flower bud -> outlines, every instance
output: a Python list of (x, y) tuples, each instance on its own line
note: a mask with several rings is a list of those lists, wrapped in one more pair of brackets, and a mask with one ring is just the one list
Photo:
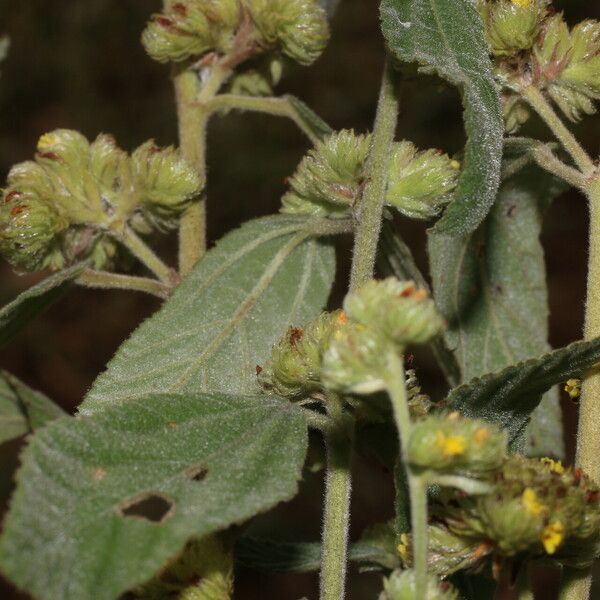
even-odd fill
[(543, 22), (548, 13), (549, 0), (477, 0), (477, 7), (483, 20), (486, 32), (486, 37), (492, 53), (497, 56), (505, 56), (515, 54), (521, 51), (530, 49), (533, 45)]
[(335, 330), (345, 324), (345, 316), (340, 310), (332, 313), (323, 313), (314, 321), (302, 329), (297, 327), (291, 327), (273, 349), (271, 357), (264, 369), (259, 373), (259, 381), (263, 387), (282, 397), (295, 399), (305, 397), (321, 389), (321, 366), (324, 353)]
[(308, 65), (312, 63), (321, 55), (327, 44), (330, 35), (326, 11), (322, 8), (317, 0), (245, 0), (251, 16), (262, 38), (262, 44), (268, 47), (274, 47), (279, 46), (283, 54), (303, 65)]
[[(391, 573), (390, 578), (384, 579), (384, 590), (379, 597), (379, 600), (424, 600), (416, 597), (416, 579), (414, 570), (397, 570)], [(458, 592), (450, 583), (441, 581), (436, 577), (429, 574), (427, 579), (426, 596), (427, 600), (458, 600), (459, 597)]]
[(385, 367), (382, 361), (382, 357), (391, 346), (390, 342), (373, 330), (360, 324), (351, 322), (335, 331), (330, 344), (323, 358), (322, 373), (322, 381), (327, 389), (344, 394), (370, 394), (385, 389)]
[(465, 418), (455, 412), (447, 415), (432, 415), (414, 424), (408, 446), (408, 460), (414, 469), (430, 470), (443, 474), (450, 474), (478, 476), (491, 476), (503, 466), (507, 450), (507, 435), (492, 425), (480, 420)]
[(510, 134), (514, 134), (529, 120), (531, 113), (527, 104), (521, 100), (519, 96), (512, 94), (502, 96), (502, 103), (506, 132)]
[(167, 230), (174, 228), (177, 224), (179, 215), (201, 191), (204, 183), (196, 172), (181, 156), (178, 150), (172, 147), (158, 148), (152, 139), (134, 151), (131, 157), (133, 176), (136, 187), (139, 191), (144, 207), (144, 214), (158, 229)]
[(226, 52), (231, 49), (235, 31), (240, 23), (241, 13), (238, 0), (169, 0), (161, 13), (153, 15), (142, 35), (142, 42), (148, 54), (155, 60), (162, 63), (183, 61), (189, 58), (200, 56), (210, 51)]
[(347, 295), (344, 304), (344, 308), (351, 319), (367, 327), (400, 347), (404, 347), (410, 344), (424, 344), (443, 331), (445, 323), (426, 290), (418, 290), (413, 282), (402, 282), (393, 277), (380, 281), (370, 281), (358, 290)]
[(370, 135), (356, 135), (353, 130), (342, 130), (331, 135), (323, 142), (318, 142), (313, 150), (309, 151), (290, 180), (290, 191), (283, 197), (281, 212), (288, 214), (301, 214), (315, 216), (346, 216), (349, 210), (360, 196), (364, 174), (364, 166), (370, 147)]
[(270, 82), (264, 74), (257, 70), (251, 69), (235, 76), (232, 80), (229, 86), (229, 92), (236, 95), (255, 96), (268, 96), (273, 94), (273, 88)]
[(32, 191), (19, 191), (8, 187), (0, 201), (0, 253), (16, 267), (31, 271), (47, 268), (58, 269), (62, 267), (63, 263), (56, 239), (58, 235), (68, 227), (68, 221), (61, 216), (44, 198), (37, 195)]
[(419, 152), (411, 142), (404, 141), (394, 145), (390, 166), (386, 203), (396, 208), (405, 216), (416, 219), (428, 219), (436, 216), (450, 200), (450, 193), (456, 188), (460, 165), (457, 161), (451, 160), (447, 155), (434, 150), (430, 150)]
[(600, 22), (591, 20), (583, 21), (570, 31), (561, 14), (548, 20), (541, 37), (534, 50), (534, 70), (541, 79), (541, 84), (546, 86), (547, 92), (569, 119), (579, 121), (584, 114), (594, 114), (595, 110), (594, 101), (600, 99)]

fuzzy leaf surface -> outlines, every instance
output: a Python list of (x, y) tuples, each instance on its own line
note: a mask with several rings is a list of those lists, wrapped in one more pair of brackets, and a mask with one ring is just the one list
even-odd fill
[(43, 394), (28, 387), (14, 376), (4, 371), (0, 371), (0, 443), (8, 441), (25, 435), (66, 414), (62, 409)]
[(17, 585), (41, 600), (113, 600), (128, 589), (144, 582), (182, 550), (192, 536), (201, 537), (240, 522), (295, 495), (307, 447), (307, 428), (303, 414), (294, 406), (274, 398), (215, 395), (153, 395), (114, 407), (93, 416), (60, 419), (37, 433), (23, 455), (23, 465), (17, 474), (17, 487), (0, 541), (0, 568)]
[(256, 379), (256, 365), (263, 365), (270, 355), (272, 346), (290, 324), (301, 325), (318, 315), (326, 303), (335, 274), (335, 255), (333, 247), (325, 241), (306, 237), (306, 220), (274, 216), (251, 221), (225, 236), (192, 271), (158, 313), (142, 324), (122, 346), (109, 364), (106, 372), (99, 376), (81, 407), (83, 413), (88, 414), (113, 404), (152, 393), (219, 392), (234, 394), (253, 394), (259, 391)]
[(541, 395), (546, 392), (553, 386), (572, 377), (581, 378), (600, 361), (600, 337), (590, 341), (581, 341), (539, 357), (524, 361), (497, 372), (473, 379), (451, 391), (447, 399), (449, 409), (458, 410), (466, 415), (492, 421), (507, 429), (513, 442), (521, 435), (529, 420), (529, 415), (538, 406)]
[(14, 300), (0, 309), (0, 347), (6, 345), (27, 323), (52, 304), (61, 298), (71, 286), (76, 278), (83, 272), (86, 265), (82, 263), (60, 271), (48, 277), (36, 285), (23, 292)]
[(465, 235), (475, 230), (487, 215), (493, 203), (499, 186), (504, 128), (499, 95), (494, 79), (482, 22), (472, 0), (383, 0), (381, 4), (381, 17), (383, 33), (392, 54), (401, 61), (418, 63), (429, 72), (434, 72), (460, 89), (463, 97), (465, 126), (467, 137), (462, 172), (454, 198), (435, 228), (436, 232), (451, 235)]
[[(538, 356), (550, 350), (548, 342), (548, 301), (544, 255), (540, 237), (544, 212), (551, 201), (564, 190), (564, 184), (535, 167), (527, 167), (506, 181), (501, 188), (498, 198), (484, 224), (471, 236), (455, 237), (432, 234), (429, 238), (429, 252), (436, 302), (449, 324), (446, 339), (448, 346), (453, 349), (461, 369), (463, 381), (494, 372), (532, 356)], [(528, 451), (536, 455), (561, 455), (563, 450), (562, 425), (557, 391), (552, 389), (545, 397), (539, 409), (535, 411), (528, 437)]]

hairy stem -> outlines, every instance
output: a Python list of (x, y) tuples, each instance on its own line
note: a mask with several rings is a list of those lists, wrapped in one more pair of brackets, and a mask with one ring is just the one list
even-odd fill
[(343, 600), (345, 596), (345, 585), (347, 565), (347, 551), (350, 514), (352, 442), (352, 432), (348, 431), (343, 412), (343, 401), (339, 398), (331, 396), (328, 400), (328, 409), (335, 426), (325, 433), (327, 463), (324, 520), (323, 524), (320, 587), (320, 600)]
[(585, 600), (590, 597), (591, 585), (591, 574), (589, 570), (581, 570), (569, 568), (564, 568), (563, 571), (561, 589), (559, 595), (559, 600)]
[(287, 97), (260, 97), (226, 94), (221, 94), (213, 99), (210, 103), (210, 108), (213, 112), (232, 109), (246, 111), (250, 111), (268, 114), (272, 116), (285, 117), (291, 119), (298, 127), (311, 141), (314, 144), (319, 141), (319, 137), (315, 135), (314, 131), (302, 120)]
[(100, 289), (116, 289), (143, 292), (165, 299), (169, 296), (170, 288), (159, 281), (152, 279), (143, 277), (131, 276), (109, 272), (86, 269), (76, 280), (76, 284), (86, 287)]
[(409, 491), (415, 577), (416, 581), (415, 598), (425, 598), (427, 585), (428, 524), (427, 507), (427, 483), (424, 477), (414, 474), (406, 462), (408, 443), (412, 427), (411, 423), (406, 386), (406, 378), (402, 358), (398, 356), (394, 349), (387, 353), (385, 366), (386, 372), (386, 386), (392, 405), (394, 416), (400, 439), (400, 445), (405, 467)]
[[(579, 419), (576, 462), (593, 480), (600, 481), (600, 438), (598, 431), (600, 424), (600, 374), (596, 373), (584, 379), (579, 407)], [(589, 254), (584, 339), (589, 340), (600, 337), (600, 177), (596, 175), (588, 188), (590, 220), (589, 231)], [(578, 572), (577, 576), (569, 577), (562, 592), (561, 600), (583, 600), (589, 597), (592, 577), (591, 569), (584, 572)]]
[[(187, 68), (178, 71), (174, 78), (178, 120), (180, 149), (184, 158), (195, 168), (202, 179), (206, 180), (206, 138), (208, 122), (210, 117), (209, 103), (231, 72), (215, 63), (203, 85), (197, 71)], [(182, 276), (187, 275), (206, 250), (206, 195), (204, 194), (182, 214), (179, 236), (179, 271)]]
[(533, 150), (533, 157), (536, 162), (541, 168), (562, 179), (567, 183), (581, 190), (585, 190), (587, 186), (587, 181), (580, 171), (567, 165), (555, 156), (551, 149), (545, 145), (541, 145)]
[(541, 91), (534, 86), (530, 85), (523, 88), (521, 91), (523, 97), (546, 123), (556, 137), (562, 144), (584, 176), (589, 176), (595, 169), (594, 163), (590, 157), (571, 132), (556, 113)]
[(126, 227), (122, 233), (116, 238), (141, 262), (153, 273), (157, 276), (160, 281), (168, 287), (172, 287), (178, 283), (179, 278), (176, 272), (164, 263), (144, 241), (130, 228)]
[(366, 183), (363, 194), (358, 206), (357, 219), (358, 223), (354, 247), (354, 255), (351, 272), (350, 289), (356, 289), (373, 277), (374, 269), (383, 214), (384, 201), (387, 183), (390, 152), (396, 129), (398, 114), (398, 98), (396, 92), (395, 79), (391, 60), (388, 56), (386, 61), (373, 133), (371, 148), (366, 168)]

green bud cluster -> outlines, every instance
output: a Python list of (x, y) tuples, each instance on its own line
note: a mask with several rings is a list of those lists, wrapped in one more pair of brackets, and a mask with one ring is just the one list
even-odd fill
[(570, 30), (561, 13), (548, 19), (534, 50), (534, 73), (548, 93), (568, 118), (577, 122), (584, 114), (593, 114), (595, 110), (594, 101), (600, 99), (600, 22), (592, 20), (583, 21)]
[[(391, 573), (389, 578), (384, 579), (384, 591), (379, 595), (379, 600), (424, 600), (416, 597), (416, 578), (414, 570), (397, 570)], [(458, 600), (459, 596), (458, 591), (448, 582), (443, 582), (433, 575), (428, 575), (426, 593), (427, 600)]]
[[(348, 215), (361, 195), (365, 178), (365, 167), (371, 142), (371, 135), (356, 135), (353, 130), (343, 130), (331, 135), (323, 142), (318, 143), (301, 162), (296, 172), (290, 180), (290, 190), (282, 199), (282, 213), (299, 214), (323, 217), (343, 217)], [(436, 216), (450, 200), (450, 194), (456, 186), (460, 164), (437, 150), (418, 151), (412, 143), (403, 141), (394, 144), (391, 155), (388, 187), (385, 200), (387, 205), (394, 207), (406, 216), (416, 219), (428, 219)]]
[(160, 62), (180, 62), (214, 52), (223, 55), (238, 53), (242, 57), (250, 57), (266, 51), (280, 52), (301, 64), (308, 65), (315, 61), (323, 51), (329, 39), (329, 27), (326, 13), (317, 0), (169, 0), (161, 13), (154, 14), (142, 35), (143, 45), (150, 56)]
[[(428, 549), (427, 562), (429, 572), (442, 578), (446, 578), (456, 572), (477, 566), (491, 551), (491, 547), (488, 543), (475, 541), (471, 539), (454, 534), (445, 525), (438, 523), (428, 525)], [(404, 568), (413, 568), (413, 561), (412, 535), (408, 534), (402, 534), (397, 550)]]
[(148, 233), (154, 227), (167, 229), (176, 225), (180, 213), (202, 188), (202, 182), (174, 148), (160, 149), (152, 142), (145, 143), (130, 156), (118, 147), (111, 136), (100, 134), (92, 144), (80, 133), (70, 130), (57, 130), (40, 137), (35, 160), (18, 164), (10, 170), (0, 205), (0, 253), (18, 268), (29, 270), (48, 268), (58, 269), (79, 258), (90, 258), (97, 269), (107, 265), (116, 254), (116, 244), (104, 234), (121, 229), (128, 223), (141, 233)]
[(522, 51), (531, 49), (538, 35), (544, 20), (548, 13), (549, 0), (477, 0), (477, 6), (484, 24), (487, 41), (492, 53), (496, 56), (507, 56), (516, 54)]
[(516, 133), (529, 119), (531, 115), (531, 112), (527, 104), (516, 94), (505, 94), (502, 98), (502, 105), (506, 131), (510, 134)]
[(346, 319), (343, 311), (336, 311), (332, 313), (323, 313), (314, 321), (303, 328), (291, 327), (273, 348), (271, 358), (258, 375), (259, 383), (265, 388), (282, 397), (298, 400), (322, 389), (321, 370), (323, 356), (335, 331), (346, 324)]
[(317, 143), (314, 149), (308, 152), (289, 181), (290, 191), (283, 196), (281, 212), (288, 214), (299, 214), (323, 217), (347, 216), (348, 212), (360, 196), (364, 178), (364, 169), (371, 142), (371, 135), (358, 135), (352, 130), (342, 130), (331, 135), (325, 141)]
[(426, 470), (438, 473), (479, 477), (492, 477), (502, 466), (507, 456), (507, 438), (505, 433), (494, 426), (483, 421), (460, 416), (458, 412), (453, 412), (446, 415), (432, 415), (414, 424), (408, 445), (408, 461), (415, 470)]
[(600, 491), (596, 484), (579, 470), (566, 469), (559, 463), (546, 459), (541, 460), (512, 456), (496, 475), (492, 491), (487, 495), (471, 496), (444, 489), (440, 496), (440, 503), (433, 507), (434, 517), (445, 525), (454, 534), (475, 541), (491, 544), (493, 550), (503, 556), (514, 556), (523, 552), (533, 557), (550, 557), (559, 563), (581, 568), (589, 566), (600, 550)]
[(456, 188), (460, 165), (458, 161), (452, 160), (445, 154), (437, 150), (418, 151), (412, 142), (403, 141), (394, 145), (390, 166), (386, 203), (394, 207), (409, 218), (426, 220), (436, 216), (451, 199), (451, 192)]

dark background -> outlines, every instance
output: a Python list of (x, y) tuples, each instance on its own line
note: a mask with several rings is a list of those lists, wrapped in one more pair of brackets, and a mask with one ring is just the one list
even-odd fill
[[(131, 149), (152, 136), (162, 145), (176, 142), (176, 123), (168, 68), (148, 60), (138, 40), (148, 15), (160, 7), (160, 0), (0, 0), (0, 30), (13, 38), (9, 56), (0, 68), (0, 178), (3, 182), (10, 165), (31, 157), (40, 134), (58, 127), (78, 129), (92, 139), (100, 132), (113, 133), (122, 147)], [(0, 354), (0, 368), (7, 369), (72, 411), (123, 340), (142, 320), (157, 310), (159, 302), (145, 295), (77, 289), (30, 325)], [(212, 122), (209, 141), (209, 234), (211, 243), (247, 218), (277, 211), (285, 176), (289, 176), (307, 147), (306, 141), (290, 122), (264, 116), (232, 114)], [(376, 0), (343, 0), (334, 21), (331, 45), (314, 67), (291, 70), (279, 90), (298, 95), (335, 128), (369, 129), (373, 120), (383, 56), (383, 44), (378, 29)], [(556, 201), (548, 213), (544, 233), (550, 291), (552, 345), (562, 346), (581, 337), (585, 285), (587, 220), (584, 198), (569, 192)], [(437, 82), (422, 85), (408, 84), (404, 87), (398, 135), (425, 147), (439, 147), (450, 153), (460, 150), (464, 141), (459, 94)], [(308, 541), (318, 540), (321, 515), (321, 476), (308, 474), (302, 494), (293, 502), (258, 520), (256, 528), (267, 534)], [(354, 484), (352, 537), (357, 537), (368, 523), (387, 520), (392, 514), (391, 478), (378, 463), (360, 459)], [(316, 598), (316, 576), (266, 576), (241, 572), (237, 578), (236, 599)], [(0, 263), (0, 306), (39, 279), (39, 275), (15, 276), (6, 263)], [(6, 503), (20, 444), (7, 444), (0, 452), (0, 501)], [(380, 585), (380, 576), (351, 574), (349, 598), (353, 600), (376, 598)], [(440, 390), (439, 376), (426, 353), (417, 357), (416, 365), (427, 392), (435, 396)], [(600, 16), (600, 3), (581, 0), (555, 3), (559, 9), (568, 4), (568, 20)], [(600, 117), (588, 119), (575, 129), (594, 156), (599, 154)], [(424, 267), (424, 226), (402, 221), (403, 232)], [(564, 399), (568, 447), (572, 457), (576, 406)], [(337, 295), (342, 293), (350, 247), (340, 248), (341, 267)], [(523, 133), (547, 138), (549, 134), (538, 122), (532, 121)], [(174, 239), (161, 241), (164, 257), (175, 260)], [(22, 598), (4, 586), (0, 582), (0, 598)]]

